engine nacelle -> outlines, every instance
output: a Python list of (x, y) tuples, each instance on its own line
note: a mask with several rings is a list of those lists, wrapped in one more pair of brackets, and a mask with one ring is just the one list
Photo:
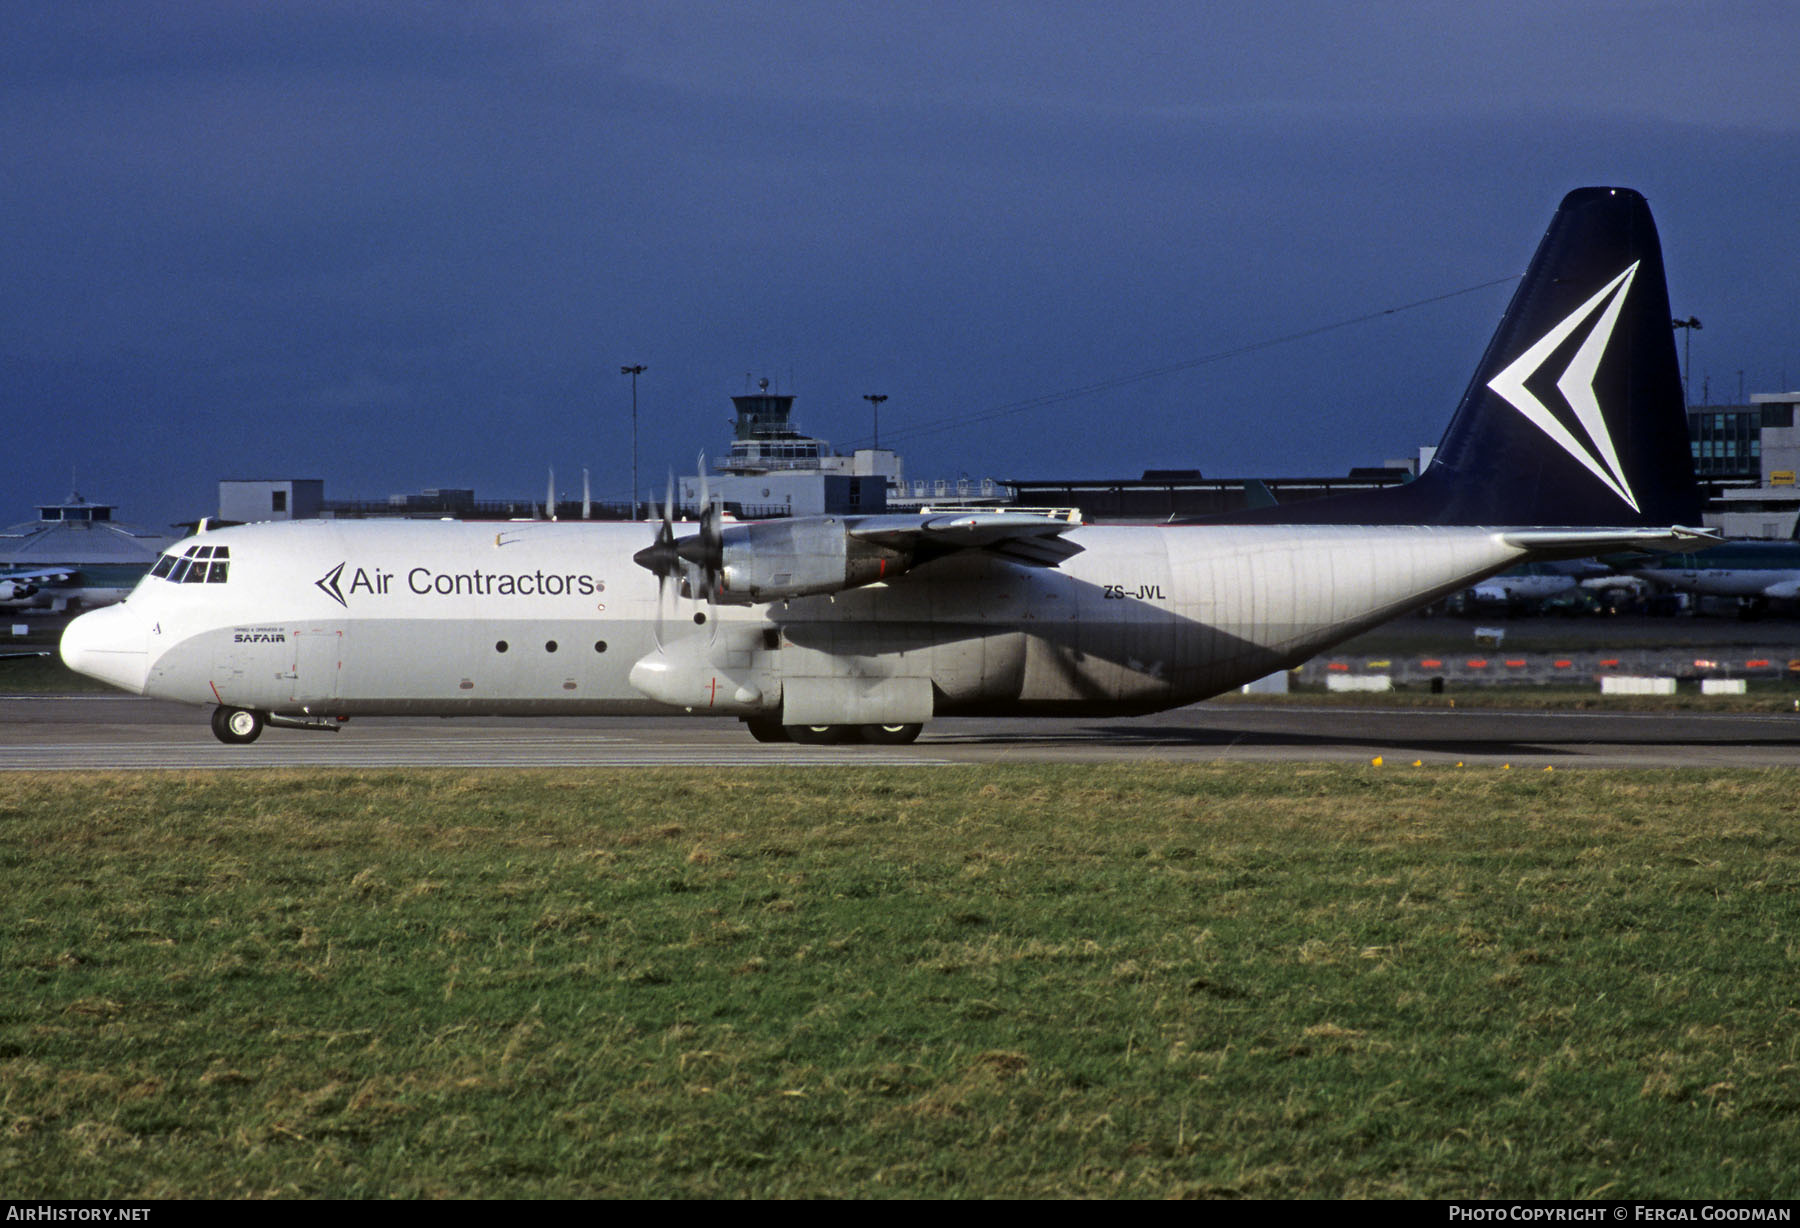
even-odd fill
[(787, 521), (771, 521), (728, 527), (721, 533), (721, 597), (758, 602), (832, 593), (899, 576), (912, 566), (913, 554), (849, 535), (845, 521), (838, 517), (811, 517)]
[(756, 646), (763, 632), (758, 628), (732, 628), (720, 633), (716, 641), (702, 632), (660, 648), (635, 662), (629, 674), (630, 685), (651, 699), (693, 711), (749, 716), (768, 715), (781, 709), (781, 681), (778, 674), (757, 664)]

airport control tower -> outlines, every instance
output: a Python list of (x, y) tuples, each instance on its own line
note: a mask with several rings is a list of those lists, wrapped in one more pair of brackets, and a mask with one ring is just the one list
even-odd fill
[(827, 441), (802, 434), (790, 421), (795, 395), (768, 392), (769, 380), (761, 379), (757, 392), (731, 397), (737, 414), (730, 455), (717, 461), (717, 469), (726, 474), (759, 474), (782, 470), (825, 470), (825, 459), (838, 459)]
[[(899, 487), (901, 471), (899, 455), (887, 449), (858, 449), (851, 455), (839, 455), (826, 440), (804, 434), (791, 420), (794, 395), (770, 392), (768, 379), (761, 379), (755, 392), (731, 397), (737, 414), (729, 454), (712, 462), (718, 474), (708, 482), (710, 495), (744, 518), (886, 511), (890, 487)], [(680, 500), (685, 511), (698, 510), (700, 481), (697, 476), (680, 479)]]

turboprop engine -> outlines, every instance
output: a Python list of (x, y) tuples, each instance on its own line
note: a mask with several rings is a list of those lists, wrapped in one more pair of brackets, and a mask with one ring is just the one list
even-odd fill
[(633, 560), (659, 576), (683, 581), (690, 595), (728, 603), (754, 603), (833, 593), (898, 576), (913, 566), (913, 551), (853, 535), (843, 517), (829, 516), (760, 522), (722, 527), (715, 510), (709, 509), (702, 519), (699, 533), (678, 540), (666, 524), (654, 544), (635, 554)]

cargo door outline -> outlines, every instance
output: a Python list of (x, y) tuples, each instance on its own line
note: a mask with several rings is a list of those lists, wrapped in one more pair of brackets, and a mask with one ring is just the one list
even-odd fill
[(293, 649), (291, 670), (288, 676), (290, 686), (289, 699), (295, 703), (314, 704), (339, 698), (342, 669), (344, 631), (342, 627), (299, 627), (293, 630), (290, 637)]

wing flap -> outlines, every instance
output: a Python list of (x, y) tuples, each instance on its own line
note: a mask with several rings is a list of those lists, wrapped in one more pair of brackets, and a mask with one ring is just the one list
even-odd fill
[(984, 549), (1032, 566), (1055, 567), (1084, 548), (1062, 536), (1078, 524), (1029, 513), (978, 512), (919, 516), (888, 515), (868, 517), (849, 527), (849, 535), (909, 553), (918, 549), (927, 554), (943, 554), (965, 549)]

